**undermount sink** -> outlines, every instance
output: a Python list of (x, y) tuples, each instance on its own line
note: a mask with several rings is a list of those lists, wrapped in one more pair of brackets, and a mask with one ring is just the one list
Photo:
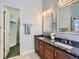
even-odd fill
[(55, 42), (55, 44), (68, 49), (70, 50), (74, 48), (74, 47), (71, 46), (63, 43), (57, 42)]
[(38, 39), (45, 39), (45, 37), (38, 37)]

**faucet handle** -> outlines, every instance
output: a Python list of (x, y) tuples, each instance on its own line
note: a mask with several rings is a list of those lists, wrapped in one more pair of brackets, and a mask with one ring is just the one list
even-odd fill
[(73, 41), (69, 40), (69, 44), (72, 44), (72, 42)]
[(65, 40), (65, 43), (67, 43), (67, 40)]

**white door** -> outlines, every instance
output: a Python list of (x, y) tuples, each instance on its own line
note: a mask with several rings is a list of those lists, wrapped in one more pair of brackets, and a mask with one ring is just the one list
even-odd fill
[(5, 43), (4, 41), (5, 45), (5, 57), (8, 55), (9, 51), (10, 43), (9, 45), (10, 41), (9, 39), (10, 37), (10, 15), (8, 10), (5, 6), (3, 9), (5, 13), (4, 14), (5, 26), (5, 41), (4, 39)]

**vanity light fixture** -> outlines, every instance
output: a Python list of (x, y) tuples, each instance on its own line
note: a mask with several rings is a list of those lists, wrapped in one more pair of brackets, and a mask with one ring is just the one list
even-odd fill
[(58, 1), (58, 6), (61, 6), (62, 8), (63, 2), (62, 0), (61, 0)]
[(69, 5), (79, 0), (59, 0), (58, 5), (60, 7), (64, 7)]
[(46, 16), (51, 15), (52, 12), (53, 14), (52, 8), (50, 8), (46, 10), (42, 13), (42, 16)]
[(47, 14), (47, 12), (45, 10), (42, 14), (42, 16), (46, 16)]
[(53, 12), (52, 8), (48, 8), (50, 9), (47, 9), (47, 14), (50, 15), (52, 14), (50, 13), (54, 13)]

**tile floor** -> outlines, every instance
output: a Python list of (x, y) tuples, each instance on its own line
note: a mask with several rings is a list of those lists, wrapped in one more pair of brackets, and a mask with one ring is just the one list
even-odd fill
[(33, 53), (31, 53), (27, 55), (21, 56), (16, 56), (8, 59), (41, 59), (35, 52)]
[(20, 55), (20, 45), (18, 44), (10, 48), (10, 51), (6, 58), (9, 59), (7, 58), (13, 57), (19, 55)]

